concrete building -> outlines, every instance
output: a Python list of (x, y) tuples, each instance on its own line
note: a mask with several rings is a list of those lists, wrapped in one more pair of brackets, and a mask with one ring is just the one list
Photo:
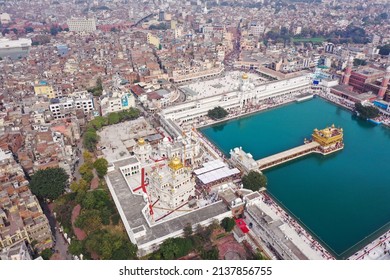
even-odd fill
[[(129, 176), (125, 171), (129, 166), (134, 167), (134, 161), (130, 158), (114, 162), (106, 177), (107, 184), (122, 220), (130, 240), (138, 246), (138, 255), (143, 256), (156, 250), (163, 241), (169, 238), (179, 237), (183, 235), (183, 229), (189, 222), (194, 228), (198, 225), (206, 226), (215, 221), (220, 222), (223, 218), (232, 216), (232, 213), (221, 200), (188, 212), (183, 212), (178, 216), (170, 217), (164, 220), (152, 222), (148, 200), (147, 196), (133, 192), (129, 186), (129, 181), (131, 176), (140, 177), (139, 172)], [(190, 195), (190, 193), (181, 193), (183, 198)], [(175, 160), (175, 166), (180, 166), (179, 161)], [(182, 182), (183, 184), (189, 179), (183, 175), (187, 179)]]
[(51, 100), (51, 105), (50, 103), (49, 108), (52, 114), (55, 119), (62, 119), (68, 117), (70, 117), (73, 111), (74, 112), (75, 111), (75, 107), (74, 100), (69, 98), (64, 98), (58, 99), (60, 98), (55, 98)]
[(1, 13), (0, 16), (0, 23), (6, 25), (10, 23), (11, 22), (11, 18), (9, 14), (7, 13)]
[(220, 94), (205, 96), (201, 98), (170, 107), (162, 110), (161, 115), (162, 118), (169, 119), (180, 122), (187, 122), (207, 115), (208, 111), (218, 106), (220, 106), (227, 110), (236, 109), (242, 109), (244, 105), (251, 104), (255, 105), (268, 98), (272, 97), (281, 96), (286, 94), (297, 93), (310, 87), (311, 74), (306, 73), (293, 78), (270, 82), (255, 86), (248, 80), (248, 75), (244, 74), (237, 82), (237, 86), (238, 90), (228, 92)]
[(254, 37), (259, 37), (263, 35), (265, 31), (265, 26), (262, 24), (260, 24), (256, 22), (252, 22), (250, 26), (250, 33), (252, 33)]
[(230, 156), (231, 156), (230, 160), (233, 162), (234, 166), (236, 166), (244, 172), (248, 174), (250, 170), (259, 171), (258, 166), (252, 155), (249, 153), (245, 153), (242, 149), (242, 147), (237, 147), (232, 150), (230, 150)]
[(186, 164), (196, 166), (200, 163), (200, 152), (201, 152), (199, 140), (196, 134), (192, 132), (186, 134), (182, 132), (180, 128), (176, 124), (170, 120), (163, 120), (162, 122), (163, 126), (167, 131), (174, 139), (171, 141), (166, 137), (158, 143), (158, 153), (161, 158), (170, 158), (177, 157)]
[(48, 220), (44, 214), (36, 197), (31, 192), (28, 186), (29, 184), (20, 165), (16, 163), (11, 152), (0, 150), (0, 249), (11, 246), (24, 240), (31, 244), (34, 240), (36, 243), (35, 247), (39, 252), (45, 249), (53, 247), (53, 240)]
[(157, 48), (159, 48), (160, 44), (160, 39), (152, 34), (153, 33), (147, 33), (147, 43), (152, 45), (156, 47)]
[(135, 155), (142, 164), (144, 164), (150, 159), (152, 151), (152, 148), (150, 144), (146, 142), (143, 138), (139, 138), (136, 145), (133, 148), (134, 155)]
[(343, 85), (352, 87), (353, 91), (357, 93), (367, 93), (371, 94), (376, 95), (378, 99), (383, 99), (387, 90), (388, 90), (390, 75), (390, 66), (384, 71), (380, 69), (372, 67), (365, 67), (352, 71), (352, 66), (347, 66), (343, 81)]
[(50, 85), (45, 81), (38, 81), (34, 83), (34, 89), (35, 95), (40, 96), (46, 96), (49, 98), (55, 98), (56, 96), (56, 92), (52, 86)]
[(192, 177), (190, 168), (184, 166), (180, 159), (177, 157), (172, 158), (167, 166), (165, 165), (161, 168), (157, 168), (149, 175), (149, 187), (152, 197), (159, 199), (160, 202), (170, 208), (175, 208), (188, 202), (195, 194), (195, 181)]
[(113, 91), (114, 92), (104, 94), (100, 97), (100, 101), (101, 115), (104, 116), (108, 115), (108, 114), (113, 112), (117, 112), (128, 109), (132, 107), (135, 107), (135, 99), (133, 95), (131, 93), (123, 91), (115, 91), (117, 90)]
[(67, 23), (70, 31), (77, 32), (92, 32), (96, 31), (96, 20), (93, 18), (87, 19), (77, 18), (67, 19)]
[(0, 252), (0, 260), (32, 260), (32, 257), (29, 249), (24, 240), (16, 243), (11, 246), (5, 248), (1, 251)]
[(91, 94), (86, 91), (79, 91), (81, 92), (76, 92), (68, 96), (69, 97), (55, 98), (51, 99), (50, 103), (49, 108), (52, 114), (55, 119), (62, 119), (68, 117), (77, 112), (77, 110), (82, 111), (85, 116), (91, 115), (94, 108), (93, 98)]

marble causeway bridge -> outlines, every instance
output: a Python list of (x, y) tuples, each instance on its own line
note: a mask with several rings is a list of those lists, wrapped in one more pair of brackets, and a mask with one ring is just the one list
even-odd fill
[(295, 159), (312, 153), (319, 153), (325, 155), (341, 150), (344, 146), (343, 139), (343, 128), (335, 128), (333, 124), (331, 127), (328, 127), (322, 130), (314, 129), (312, 136), (312, 140), (308, 141), (305, 138), (305, 144), (258, 160), (256, 162), (259, 170), (264, 170)]

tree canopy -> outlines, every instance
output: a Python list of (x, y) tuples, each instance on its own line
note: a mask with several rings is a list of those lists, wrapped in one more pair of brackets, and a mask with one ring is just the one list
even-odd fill
[(49, 260), (52, 257), (53, 253), (51, 249), (44, 249), (41, 253), (41, 257), (45, 260)]
[(205, 250), (201, 252), (201, 256), (203, 260), (218, 260), (219, 258), (219, 251), (217, 247), (215, 246), (209, 250)]
[(86, 192), (89, 188), (89, 183), (83, 179), (81, 179), (77, 182), (72, 182), (70, 186), (70, 189), (74, 192)]
[(165, 260), (171, 260), (179, 258), (184, 256), (188, 254), (193, 248), (193, 244), (191, 240), (186, 238), (169, 238), (162, 243), (160, 247), (160, 250)]
[(243, 184), (244, 188), (249, 189), (253, 191), (258, 191), (260, 188), (268, 186), (267, 185), (267, 179), (265, 175), (253, 170), (248, 173), (248, 174), (243, 176), (242, 179)]
[(118, 113), (114, 112), (112, 113), (110, 113), (107, 118), (108, 120), (108, 124), (111, 125), (116, 124), (120, 122), (120, 118)]
[(360, 117), (364, 119), (369, 119), (378, 117), (379, 113), (379, 109), (377, 107), (369, 105), (368, 106), (364, 106), (364, 105), (358, 102), (356, 103), (355, 104), (355, 109), (359, 116)]
[(107, 117), (96, 117), (95, 119), (88, 123), (87, 127), (87, 131), (85, 132), (83, 140), (84, 146), (86, 148), (91, 152), (92, 152), (96, 149), (96, 145), (99, 141), (99, 137), (97, 134), (97, 130), (107, 125), (110, 125), (129, 120), (132, 120), (138, 118), (140, 114), (139, 110), (136, 108), (130, 108), (130, 109), (117, 112), (110, 113)]
[(208, 117), (212, 118), (210, 119), (215, 119), (215, 120), (224, 118), (225, 117), (228, 115), (228, 112), (223, 108), (219, 106), (217, 107), (215, 107), (215, 108), (208, 111)]
[(234, 228), (235, 224), (235, 220), (233, 218), (229, 217), (225, 217), (221, 222), (221, 226), (224, 228), (226, 232), (229, 232)]
[(103, 158), (100, 158), (96, 160), (93, 165), (96, 171), (99, 178), (102, 178), (107, 174), (108, 164), (107, 160)]
[(41, 170), (37, 171), (31, 178), (30, 187), (31, 190), (37, 197), (47, 199), (53, 200), (57, 198), (64, 193), (68, 180), (69, 176), (68, 175), (63, 168), (47, 168), (49, 169)]
[(103, 88), (102, 81), (101, 77), (98, 77), (96, 82), (96, 86), (92, 88), (89, 88), (87, 91), (92, 93), (94, 97), (95, 96), (101, 96), (103, 92)]
[(92, 209), (90, 210), (83, 210), (82, 212), (78, 217), (75, 222), (75, 226), (84, 230), (88, 234), (99, 229), (102, 225), (102, 218), (100, 217), (100, 213), (98, 210)]
[(389, 44), (379, 47), (379, 54), (385, 56), (389, 55), (390, 53), (390, 44)]
[(88, 130), (84, 135), (83, 141), (84, 147), (88, 149), (90, 151), (94, 151), (96, 148), (96, 144), (97, 144), (99, 140), (99, 136), (97, 135), (96, 131), (90, 130)]
[(126, 260), (137, 259), (137, 246), (131, 243), (126, 236), (124, 236), (115, 232), (110, 232), (106, 230), (99, 230), (89, 235), (85, 241), (85, 248), (90, 252), (94, 252), (98, 254), (102, 259), (109, 260)]

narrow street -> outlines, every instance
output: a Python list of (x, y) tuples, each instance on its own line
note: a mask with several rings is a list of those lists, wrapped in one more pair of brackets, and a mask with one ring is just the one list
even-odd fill
[(70, 254), (68, 252), (68, 244), (65, 240), (62, 234), (63, 233), (60, 233), (58, 224), (54, 217), (52, 213), (52, 209), (54, 206), (52, 203), (50, 206), (45, 202), (41, 202), (42, 210), (48, 219), (53, 236), (55, 244), (53, 248), (54, 252), (53, 259), (67, 260), (71, 260), (72, 258)]

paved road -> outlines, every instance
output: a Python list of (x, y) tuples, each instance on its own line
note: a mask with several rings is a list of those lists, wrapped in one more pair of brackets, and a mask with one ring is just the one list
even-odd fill
[(55, 230), (55, 235), (56, 243), (54, 249), (59, 260), (71, 260), (72, 258), (70, 254), (68, 252), (68, 246), (69, 246), (62, 234), (62, 233), (59, 232), (58, 227)]
[(58, 224), (54, 217), (54, 216), (51, 211), (52, 206), (48, 207), (50, 206), (46, 202), (42, 203), (41, 202), (42, 208), (42, 209), (44, 213), (48, 219), (53, 236), (54, 237), (55, 245), (53, 249), (55, 250), (57, 257), (57, 259), (69, 260), (73, 258), (71, 256), (68, 252), (68, 244), (65, 240), (61, 233), (60, 233), (58, 228)]

